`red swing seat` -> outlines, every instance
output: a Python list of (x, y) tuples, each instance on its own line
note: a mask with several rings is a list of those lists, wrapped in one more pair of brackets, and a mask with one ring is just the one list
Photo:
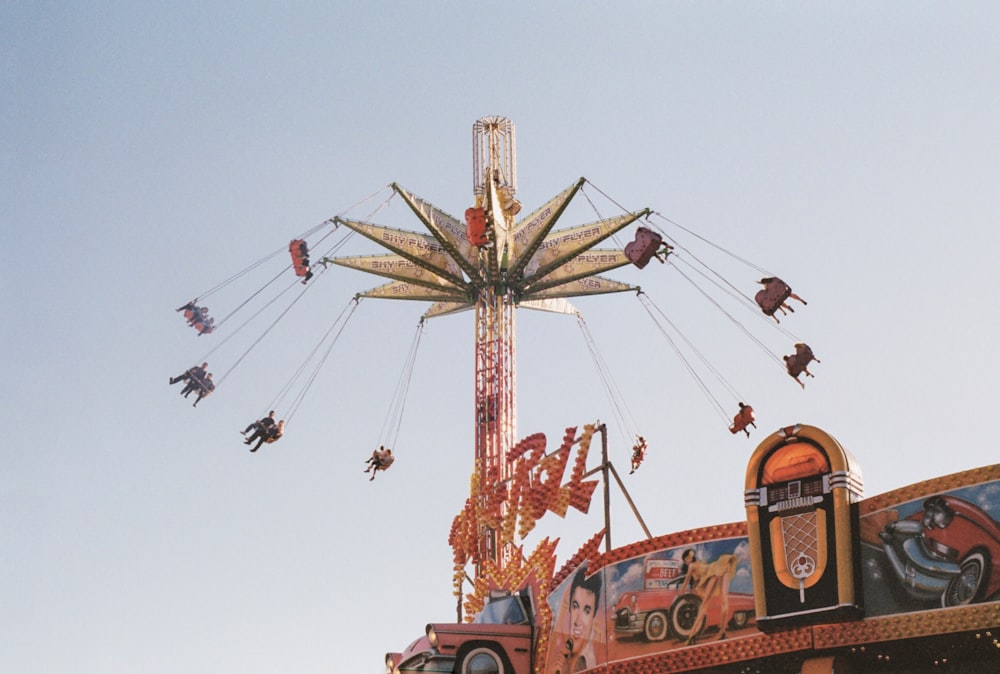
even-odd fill
[(467, 228), (466, 230), (467, 238), (470, 244), (476, 246), (485, 246), (488, 242), (485, 209), (481, 207), (468, 208), (465, 212), (465, 216)]
[(304, 241), (300, 239), (290, 241), (289, 250), (296, 275), (302, 277), (306, 276), (309, 272), (308, 255), (307, 248)]
[(791, 294), (791, 287), (779, 279), (773, 279), (763, 288), (756, 293), (755, 300), (766, 315), (772, 316)]
[(645, 227), (639, 227), (636, 232), (635, 240), (625, 246), (625, 255), (635, 266), (641, 269), (645, 267), (660, 247), (662, 243), (662, 236), (655, 232)]
[(734, 434), (744, 430), (755, 421), (755, 418), (752, 407), (748, 405), (745, 405), (734, 418), (733, 423), (729, 428), (730, 432)]

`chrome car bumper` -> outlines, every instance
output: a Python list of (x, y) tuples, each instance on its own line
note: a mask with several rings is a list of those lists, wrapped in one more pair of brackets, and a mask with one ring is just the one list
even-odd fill
[(455, 657), (450, 655), (445, 655), (441, 654), (436, 651), (430, 650), (411, 657), (399, 664), (397, 671), (401, 674), (409, 672), (450, 674), (454, 671), (455, 663)]
[(634, 635), (643, 634), (646, 612), (632, 613), (626, 609), (622, 609), (615, 614), (614, 630), (617, 635)]
[(889, 563), (909, 594), (918, 598), (931, 599), (940, 597), (953, 577), (959, 573), (960, 568), (958, 564), (938, 557), (928, 550), (922, 536), (903, 536), (888, 530), (880, 534)]

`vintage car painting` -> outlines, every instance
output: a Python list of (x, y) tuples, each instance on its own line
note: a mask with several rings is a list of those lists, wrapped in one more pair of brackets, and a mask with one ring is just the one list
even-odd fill
[(924, 500), (923, 509), (904, 519), (887, 524), (880, 535), (889, 564), (909, 595), (922, 600), (940, 600), (942, 607), (956, 606), (987, 600), (1000, 592), (1000, 526), (981, 508), (963, 499), (948, 495), (937, 495)]
[(665, 588), (628, 592), (621, 596), (615, 607), (614, 631), (618, 638), (639, 637), (651, 642), (664, 640), (668, 635), (680, 641), (692, 640), (710, 629), (717, 628), (724, 632), (726, 628), (741, 629), (751, 623), (755, 616), (753, 595), (741, 593), (729, 593), (727, 616), (722, 615), (722, 596), (713, 596), (708, 599), (704, 618), (696, 629), (695, 624), (703, 599), (693, 592), (680, 590), (683, 579), (678, 579), (671, 587)]

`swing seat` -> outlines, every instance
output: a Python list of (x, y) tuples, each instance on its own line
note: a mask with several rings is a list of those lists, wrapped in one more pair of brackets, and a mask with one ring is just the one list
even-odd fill
[(198, 390), (202, 392), (203, 397), (209, 395), (215, 388), (214, 382), (206, 376), (206, 372), (198, 373), (192, 369), (187, 371), (190, 382), (194, 383)]
[(625, 255), (634, 265), (640, 269), (644, 268), (662, 244), (662, 237), (657, 233), (645, 227), (639, 227), (636, 232), (635, 240), (626, 245), (625, 250)]
[(786, 358), (786, 367), (789, 374), (795, 377), (805, 371), (809, 363), (816, 359), (810, 347), (802, 342), (795, 345), (796, 350), (795, 354)]
[(729, 428), (730, 432), (733, 434), (746, 430), (747, 426), (751, 425), (755, 420), (755, 418), (752, 407), (746, 404), (734, 418), (733, 423)]
[(466, 232), (469, 243), (474, 246), (485, 246), (488, 242), (485, 212), (485, 208), (468, 208), (465, 212), (465, 216), (467, 228)]
[(815, 360), (814, 354), (809, 346), (804, 343), (795, 343), (796, 354), (796, 358), (806, 366), (810, 361)]
[(789, 357), (786, 361), (786, 368), (789, 375), (796, 378), (804, 371), (805, 367), (797, 362), (794, 357)]
[(302, 277), (307, 275), (309, 271), (308, 255), (306, 245), (304, 241), (300, 239), (290, 241), (289, 250), (296, 275)]
[(756, 293), (755, 300), (766, 315), (772, 316), (792, 293), (791, 288), (781, 280), (776, 279), (767, 284), (767, 286)]
[(201, 334), (207, 334), (212, 332), (214, 328), (214, 320), (209, 317), (202, 307), (196, 307), (193, 309), (185, 309), (183, 314), (189, 325), (196, 329)]

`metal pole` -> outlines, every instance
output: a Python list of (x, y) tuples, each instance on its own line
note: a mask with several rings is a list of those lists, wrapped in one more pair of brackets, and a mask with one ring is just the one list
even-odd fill
[(609, 463), (606, 424), (602, 424), (599, 428), (602, 438), (602, 463), (604, 502), (605, 536), (605, 552), (611, 552), (611, 527), (610, 504)]

